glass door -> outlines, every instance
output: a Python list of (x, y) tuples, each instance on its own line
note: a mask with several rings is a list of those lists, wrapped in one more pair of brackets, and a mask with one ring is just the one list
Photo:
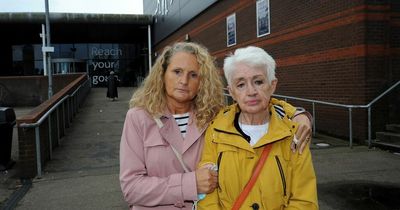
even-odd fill
[(68, 58), (55, 58), (57, 59), (52, 59), (52, 68), (53, 74), (65, 74), (79, 72), (87, 72), (87, 67), (86, 62), (85, 60)]

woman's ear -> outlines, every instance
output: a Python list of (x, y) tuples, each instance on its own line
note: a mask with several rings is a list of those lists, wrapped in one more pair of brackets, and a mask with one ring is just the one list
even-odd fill
[(271, 95), (275, 92), (278, 81), (278, 79), (275, 79), (271, 81), (270, 89), (271, 93), (270, 91)]
[(236, 100), (234, 96), (233, 92), (230, 86), (228, 84), (227, 88), (229, 92), (230, 95), (235, 102)]

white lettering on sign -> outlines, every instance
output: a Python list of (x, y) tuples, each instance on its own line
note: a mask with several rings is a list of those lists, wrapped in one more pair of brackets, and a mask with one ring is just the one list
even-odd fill
[[(100, 81), (100, 83), (107, 82), (108, 78), (107, 76), (100, 75), (96, 75), (92, 77), (92, 84), (94, 85), (98, 85), (99, 83)], [(118, 76), (116, 75), (117, 80), (118, 80)]]
[(92, 56), (95, 56), (96, 58), (105, 59), (109, 58), (109, 56), (122, 56), (122, 50), (120, 49), (105, 49), (93, 47), (91, 51)]
[(96, 71), (98, 69), (104, 69), (102, 68), (111, 69), (119, 69), (119, 60), (115, 61), (99, 61), (93, 62), (94, 71)]
[(169, 12), (168, 7), (173, 4), (173, 0), (171, 0), (169, 1), (169, 5), (167, 4), (167, 0), (157, 0), (156, 4), (156, 8), (154, 14), (155, 15), (167, 15), (168, 13)]
[(105, 76), (99, 75), (101, 76), (93, 76), (92, 79), (92, 84), (95, 85), (97, 85), (100, 81), (101, 83), (107, 81), (107, 77)]

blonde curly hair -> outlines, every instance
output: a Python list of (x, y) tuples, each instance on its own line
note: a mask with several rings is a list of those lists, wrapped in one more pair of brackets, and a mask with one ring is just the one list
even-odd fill
[(139, 107), (147, 110), (153, 117), (160, 117), (167, 105), (166, 100), (166, 94), (164, 78), (164, 74), (168, 66), (173, 55), (174, 55), (178, 52), (186, 52), (195, 55), (200, 68), (199, 70), (200, 82), (199, 89), (197, 95), (193, 100), (193, 105), (197, 123), (195, 124), (200, 128), (204, 128), (216, 115), (220, 109), (224, 106), (223, 89), (223, 84), (215, 64), (214, 58), (211, 56), (206, 48), (196, 43), (179, 42), (169, 46), (165, 47), (163, 53), (158, 57), (149, 74), (145, 79), (141, 86), (134, 92), (130, 101), (130, 108), (135, 107)]

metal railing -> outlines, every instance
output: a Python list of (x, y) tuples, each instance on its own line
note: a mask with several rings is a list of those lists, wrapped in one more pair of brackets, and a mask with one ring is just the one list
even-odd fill
[[(66, 122), (70, 123), (73, 117), (77, 112), (80, 105), (79, 102), (82, 92), (90, 88), (90, 80), (87, 80), (77, 87), (75, 91), (71, 94), (66, 95), (59, 101), (48, 110), (37, 122), (33, 123), (22, 123), (18, 125), (18, 127), (25, 128), (35, 128), (35, 139), (36, 153), (37, 173), (37, 177), (41, 179), (42, 173), (41, 155), (40, 136), (40, 126), (47, 118), (49, 125), (48, 129), (49, 135), (49, 155), (50, 161), (52, 158), (52, 151), (53, 147), (51, 115), (51, 114), (61, 106), (62, 106), (63, 121), (63, 131), (65, 128)], [(60, 138), (60, 118), (58, 110), (56, 113), (57, 129), (56, 128), (57, 133), (57, 139), (58, 145)]]
[[(290, 99), (295, 100), (312, 103), (312, 113), (313, 117), (312, 121), (313, 131), (313, 136), (315, 136), (316, 132), (316, 124), (315, 120), (316, 116), (315, 109), (315, 104), (319, 104), (332, 106), (345, 108), (348, 109), (349, 114), (348, 118), (349, 124), (349, 147), (352, 148), (353, 144), (353, 140), (352, 117), (352, 110), (356, 108), (364, 108), (368, 109), (368, 147), (371, 147), (371, 132), (372, 134), (371, 127), (371, 109), (372, 105), (398, 86), (400, 85), (400, 81), (397, 81), (395, 84), (390, 87), (385, 91), (375, 98), (369, 103), (365, 105), (350, 105), (335, 103), (328, 102), (316, 100), (308, 99), (297, 97), (288, 96), (276, 94), (273, 94), (273, 96), (281, 98), (284, 98), (284, 100)], [(224, 93), (225, 96), (230, 97), (229, 93)], [(228, 98), (226, 98), (226, 102), (228, 103)]]

